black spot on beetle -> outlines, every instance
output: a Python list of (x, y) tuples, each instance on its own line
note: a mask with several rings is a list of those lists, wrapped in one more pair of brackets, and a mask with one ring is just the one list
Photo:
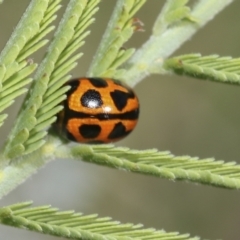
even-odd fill
[(94, 87), (100, 88), (104, 88), (108, 86), (107, 81), (101, 78), (90, 78), (88, 79)]
[(121, 138), (128, 135), (131, 131), (126, 131), (126, 127), (120, 122), (116, 124), (115, 125), (113, 129), (109, 135), (108, 138), (111, 139)]
[(103, 102), (101, 98), (101, 94), (98, 91), (91, 89), (87, 91), (82, 95), (82, 96), (80, 100), (82, 105), (83, 106), (89, 108), (98, 108), (102, 106), (103, 104)]
[(110, 93), (110, 94), (115, 105), (118, 110), (121, 111), (127, 104), (129, 98), (129, 94), (125, 92), (118, 90), (114, 90), (114, 91)]
[(89, 124), (84, 124), (79, 127), (79, 132), (82, 136), (82, 137), (87, 139), (90, 138), (95, 138), (99, 135), (101, 131), (101, 127), (98, 125), (93, 125), (95, 124), (89, 125), (91, 124), (87, 125)]

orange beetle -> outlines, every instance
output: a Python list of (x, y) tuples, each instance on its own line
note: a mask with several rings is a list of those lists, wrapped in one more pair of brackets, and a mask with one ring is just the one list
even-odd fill
[(121, 82), (117, 80), (106, 78), (80, 78), (71, 80), (66, 84), (72, 87), (67, 93), (67, 98), (63, 103), (64, 109), (58, 114), (58, 118), (56, 124), (60, 130), (69, 140), (84, 143), (106, 143), (118, 141), (129, 134), (134, 128), (136, 126), (139, 114), (139, 101), (132, 89)]

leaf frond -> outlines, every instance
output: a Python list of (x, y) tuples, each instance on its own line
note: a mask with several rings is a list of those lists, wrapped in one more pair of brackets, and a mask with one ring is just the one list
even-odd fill
[(19, 55), (19, 54), (29, 40), (35, 36), (38, 33), (40, 24), (44, 16), (45, 11), (46, 11), (48, 6), (49, 0), (38, 1), (34, 0), (30, 2), (30, 4), (23, 16), (12, 35), (6, 46), (0, 55), (0, 62), (3, 64), (8, 65), (15, 61)]
[[(56, 17), (55, 13), (60, 8), (59, 4), (60, 0), (55, 1), (51, 0), (45, 0), (43, 1), (32, 1), (24, 15), (15, 30), (5, 48), (0, 55), (0, 63), (6, 68), (3, 75), (0, 68), (0, 82), (2, 83), (2, 87), (0, 90), (0, 112), (4, 111), (8, 107), (13, 103), (15, 98), (23, 94), (27, 91), (24, 87), (32, 81), (32, 78), (27, 77), (36, 69), (37, 65), (32, 62), (32, 60), (26, 60), (29, 56), (48, 43), (48, 40), (43, 38), (54, 29), (54, 26), (50, 25)], [(1, 118), (0, 126), (6, 118)]]
[[(126, 72), (121, 77), (129, 86), (133, 86), (150, 74), (161, 73), (165, 72), (162, 66), (165, 60), (187, 40), (209, 21), (225, 7), (232, 1), (220, 1), (216, 0), (208, 1), (198, 1), (191, 9), (190, 13), (178, 14), (173, 13), (174, 17), (169, 20), (171, 24), (169, 25), (165, 18), (165, 13), (167, 13), (171, 5), (178, 8), (178, 4), (184, 8), (185, 1), (176, 1), (170, 0), (165, 3), (165, 9), (160, 14), (155, 23), (153, 33), (149, 38), (133, 55), (127, 62), (125, 66)], [(172, 40), (177, 38), (177, 41)]]
[[(12, 139), (14, 139), (20, 133), (23, 128), (27, 128), (29, 131), (29, 138), (22, 142), (25, 149), (29, 149), (25, 152), (28, 153), (35, 150), (45, 143), (44, 139), (38, 138), (33, 147), (32, 138), (36, 139), (36, 133), (41, 131), (45, 132), (45, 129), (51, 125), (56, 119), (56, 113), (60, 111), (62, 107), (58, 106), (65, 98), (64, 93), (69, 89), (65, 87), (63, 89), (62, 86), (70, 77), (69, 72), (77, 65), (77, 61), (82, 55), (82, 53), (75, 53), (84, 43), (83, 39), (90, 33), (88, 32), (84, 32), (89, 25), (85, 23), (87, 18), (92, 24), (91, 20), (93, 15), (97, 10), (97, 6), (99, 0), (82, 1), (78, 0), (72, 0), (69, 4), (64, 16), (64, 17), (57, 30), (53, 41), (49, 47), (46, 57), (36, 72), (34, 85), (30, 91), (26, 105), (18, 118), (17, 123), (11, 134), (10, 140), (7, 144), (5, 155), (12, 158), (16, 155), (14, 150), (13, 155), (11, 150), (14, 146)], [(36, 118), (36, 123), (30, 128), (21, 123), (27, 118), (32, 117)], [(29, 116), (29, 110), (33, 105), (36, 111), (30, 113), (34, 114)], [(41, 134), (37, 136), (44, 136)]]
[(55, 26), (51, 25), (53, 21), (57, 18), (56, 12), (61, 8), (60, 4), (61, 0), (50, 0), (47, 8), (42, 19), (39, 23), (39, 29), (37, 33), (28, 41), (20, 52), (18, 58), (17, 56), (17, 61), (20, 62), (28, 57), (35, 52), (40, 48), (44, 46), (48, 43), (48, 40), (43, 38), (46, 36), (46, 35), (55, 29)]
[(190, 237), (189, 234), (180, 234), (177, 232), (166, 232), (163, 230), (156, 230), (152, 228), (144, 229), (141, 223), (136, 225), (131, 223), (123, 224), (118, 221), (112, 221), (110, 217), (99, 218), (97, 214), (88, 215), (84, 215), (81, 213), (76, 213), (72, 211), (65, 211), (61, 212), (56, 208), (51, 208), (50, 206), (30, 207), (32, 202), (28, 202), (24, 203), (21, 203), (5, 207), (0, 209), (0, 221), (4, 224), (20, 228), (28, 229), (33, 231), (50, 235), (65, 237), (69, 239), (86, 239), (90, 240), (105, 239), (109, 240), (118, 239), (126, 239), (131, 240), (138, 239), (142, 239), (183, 240), (199, 240), (199, 237)]
[(124, 49), (123, 44), (129, 40), (135, 31), (140, 30), (141, 23), (138, 19), (134, 18), (134, 14), (142, 7), (146, 0), (133, 0), (129, 1), (123, 0), (119, 0), (114, 11), (102, 40), (88, 72), (88, 76), (109, 77), (115, 77), (119, 75), (120, 70), (122, 74), (123, 69), (116, 69), (121, 65), (130, 58), (135, 51), (133, 48), (128, 49)]
[(224, 57), (219, 57), (219, 55), (215, 55), (203, 56), (200, 54), (190, 54), (186, 55), (183, 55), (172, 58), (165, 61), (164, 65), (167, 70), (173, 70), (177, 74), (185, 75), (193, 77), (215, 81), (223, 83), (240, 84), (240, 58)]
[(199, 159), (198, 157), (182, 156), (175, 156), (166, 150), (162, 152), (155, 149), (143, 150), (132, 150), (128, 148), (120, 147), (114, 147), (114, 145), (104, 145), (100, 146), (96, 145), (92, 146), (86, 145), (70, 146), (61, 148), (61, 150), (57, 150), (55, 153), (57, 157), (62, 158), (66, 157), (78, 160), (82, 159), (82, 160), (119, 169), (155, 176), (172, 180), (182, 180), (216, 186), (234, 189), (240, 189), (240, 165), (238, 165), (234, 162), (225, 163), (224, 161), (218, 161), (213, 158)]
[[(32, 78), (28, 77), (31, 73), (33, 73), (37, 66), (37, 64), (31, 64), (33, 63), (28, 64), (28, 61), (25, 61), (26, 66), (24, 68), (20, 69), (19, 64), (15, 63), (11, 66), (14, 66), (13, 72), (11, 73), (15, 72), (13, 75), (9, 76), (3, 84), (0, 93), (0, 113), (1, 113), (15, 102), (15, 100), (14, 99), (23, 94), (28, 90), (24, 87), (32, 81)], [(0, 125), (3, 125), (5, 119), (7, 118), (1, 118), (1, 116), (7, 115), (3, 114), (0, 114), (0, 121)], [(14, 71), (14, 70), (18, 69), (18, 71)]]

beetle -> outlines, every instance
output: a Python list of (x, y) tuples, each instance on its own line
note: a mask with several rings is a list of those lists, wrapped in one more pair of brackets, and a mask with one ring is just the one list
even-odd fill
[(135, 127), (137, 123), (139, 115), (139, 102), (137, 97), (133, 90), (122, 82), (118, 80), (107, 78), (89, 78), (83, 77), (70, 80), (65, 84), (71, 87), (66, 93), (67, 97), (62, 103), (64, 108), (57, 116), (57, 120), (56, 125), (58, 129), (68, 140), (83, 143), (90, 143), (94, 144), (101, 143), (106, 143), (118, 141), (128, 135)]

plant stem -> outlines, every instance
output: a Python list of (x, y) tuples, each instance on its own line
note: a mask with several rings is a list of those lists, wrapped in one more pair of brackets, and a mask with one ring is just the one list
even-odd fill
[(175, 51), (186, 41), (194, 34), (203, 26), (225, 7), (234, 0), (221, 0), (223, 1), (215, 0), (200, 0), (195, 6), (191, 14), (194, 18), (198, 19), (198, 24), (188, 23), (183, 23), (175, 27), (170, 28), (160, 35), (152, 35), (146, 43), (137, 51), (135, 53), (131, 59), (129, 60), (127, 68), (128, 68), (127, 72), (124, 74), (123, 79), (131, 86), (135, 85), (144, 78), (151, 73), (156, 72), (156, 67), (159, 72), (162, 71), (161, 67), (165, 59), (171, 55)]

